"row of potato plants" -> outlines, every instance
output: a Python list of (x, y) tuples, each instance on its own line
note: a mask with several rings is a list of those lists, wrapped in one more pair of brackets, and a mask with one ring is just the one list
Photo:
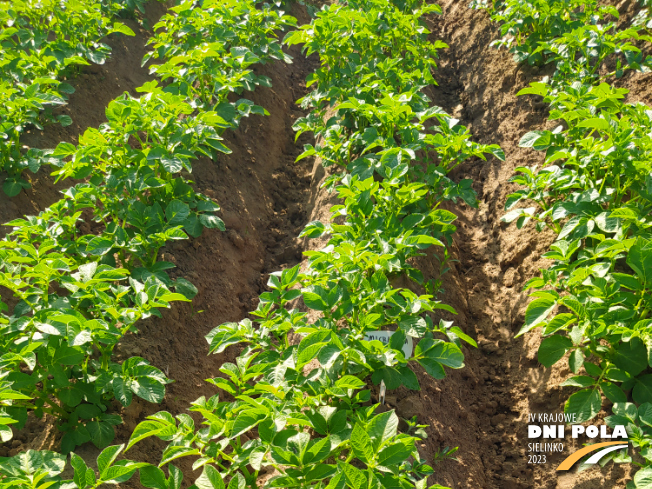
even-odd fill
[[(46, 484), (84, 488), (128, 480), (138, 468), (144, 487), (167, 489), (181, 488), (183, 474), (171, 462), (182, 457), (194, 457), (193, 469), (203, 468), (192, 487), (207, 488), (283, 487), (424, 488), (433, 469), (422, 460), (416, 446), (426, 431), (415, 419), (406, 420), (407, 432), (399, 432), (399, 419), (393, 411), (378, 413), (367, 384), (369, 380), (392, 389), (402, 385), (418, 391), (420, 382), (410, 365), (419, 364), (437, 380), (445, 377), (444, 367), (462, 368), (461, 340), (476, 345), (461, 329), (444, 320), (435, 325), (429, 312), (454, 309), (434, 299), (441, 288), (441, 280), (426, 281), (413, 262), (433, 245), (440, 247), (441, 273), (445, 271), (455, 215), (441, 207), (442, 202), (462, 200), (476, 206), (475, 195), (468, 180), (453, 182), (446, 174), (469, 157), (505, 156), (497, 146), (472, 143), (469, 132), (438, 107), (432, 107), (422, 90), (433, 82), (436, 53), (443, 43), (430, 44), (421, 17), (441, 10), (419, 1), (389, 3), (378, 0), (368, 0), (324, 7), (313, 21), (286, 37), (287, 44), (304, 43), (307, 54), (319, 53), (323, 66), (308, 80), (318, 87), (301, 102), (312, 113), (296, 122), (297, 131), (314, 131), (321, 144), (306, 147), (305, 156), (318, 155), (326, 166), (337, 165), (341, 170), (326, 182), (344, 201), (333, 207), (331, 223), (311, 222), (302, 236), (331, 236), (325, 249), (308, 252), (309, 264), (302, 273), (299, 266), (272, 274), (252, 320), (223, 324), (207, 335), (211, 352), (220, 353), (233, 344), (244, 347), (236, 362), (222, 365), (222, 376), (211, 380), (224, 394), (196, 400), (190, 409), (204, 418), (199, 428), (188, 414), (157, 413), (136, 427), (127, 448), (152, 435), (168, 442), (159, 466), (116, 459), (123, 446), (108, 447), (98, 458), (98, 474), (73, 453), (74, 480), (61, 481), (66, 459), (52, 452), (27, 452), (0, 464), (6, 482), (31, 487)], [(221, 89), (225, 83), (205, 74), (205, 59), (179, 67), (175, 58), (155, 69), (159, 73), (191, 73), (192, 82), (172, 84), (178, 92), (199, 88), (198, 106), (206, 102), (203, 90)], [(227, 29), (227, 22), (215, 22), (215, 16), (227, 18), (240, 3), (214, 1), (210, 12), (178, 8), (176, 19), (185, 15), (209, 23), (213, 29)], [(409, 288), (393, 287), (392, 280), (405, 274), (427, 292), (419, 296)], [(366, 340), (366, 332), (388, 328), (394, 331), (389, 344)], [(408, 335), (421, 339), (407, 358), (402, 348)], [(157, 39), (156, 46), (179, 45), (178, 36)], [(244, 45), (257, 37), (249, 31), (236, 42)], [(62, 165), (68, 175), (85, 165)], [(187, 22), (179, 32), (192, 31)], [(254, 10), (242, 22), (248, 26)], [(439, 124), (425, 127), (431, 118)], [(159, 468), (168, 464), (168, 476)]]
[(49, 151), (36, 148), (28, 148), (21, 144), (20, 138), (28, 128), (42, 130), (45, 124), (56, 123), (67, 126), (73, 122), (66, 114), (55, 115), (52, 110), (66, 104), (68, 94), (74, 93), (74, 87), (65, 81), (76, 74), (82, 66), (92, 64), (103, 64), (112, 51), (102, 40), (115, 32), (133, 37), (134, 32), (122, 22), (112, 20), (117, 16), (142, 6), (142, 1), (137, 4), (132, 0), (124, 1), (88, 0), (22, 0), (0, 3), (0, 141), (0, 169), (7, 174), (2, 189), (10, 197), (17, 195), (24, 188), (29, 188), (29, 183), (21, 174), (27, 169), (35, 173), (43, 164), (48, 162)]
[(58, 178), (85, 179), (64, 192), (63, 198), (37, 215), (7, 223), (14, 228), (0, 243), (0, 285), (12, 292), (11, 308), (0, 301), (0, 402), (4, 405), (0, 418), (0, 437), (6, 442), (26, 421), (28, 412), (56, 416), (65, 434), (60, 445), (64, 454), (89, 440), (102, 449), (112, 441), (120, 417), (108, 411), (114, 398), (126, 407), (135, 395), (153, 403), (162, 401), (169, 378), (141, 357), (133, 357), (119, 363), (112, 360), (113, 351), (125, 334), (136, 331), (138, 320), (161, 315), (159, 310), (174, 301), (190, 301), (197, 291), (185, 278), (172, 279), (167, 271), (175, 265), (159, 259), (159, 250), (169, 242), (199, 236), (204, 228), (225, 228), (216, 214), (220, 206), (194, 190), (189, 176), (194, 158), (229, 152), (220, 135), (228, 128), (235, 128), (243, 116), (266, 111), (243, 98), (231, 103), (228, 96), (270, 81), (253, 73), (250, 65), (284, 56), (274, 32), (296, 22), (271, 6), (254, 2), (186, 1), (175, 7), (161, 19), (150, 42), (154, 50), (150, 58), (162, 60), (151, 68), (166, 84), (164, 89), (153, 80), (139, 88), (140, 98), (125, 93), (106, 107), (107, 122), (80, 135), (79, 144), (60, 143), (49, 158)]
[[(544, 152), (545, 167), (520, 167), (512, 180), (523, 188), (507, 196), (505, 222), (516, 221), (519, 228), (533, 220), (537, 230), (550, 229), (557, 237), (543, 257), (553, 261), (551, 266), (526, 284), (526, 289), (535, 289), (525, 314), (525, 323), (517, 336), (540, 327), (544, 337), (538, 352), (539, 361), (548, 368), (566, 358), (573, 376), (561, 384), (578, 389), (566, 401), (565, 412), (576, 413), (578, 422), (590, 421), (602, 410), (603, 396), (608, 399), (613, 414), (605, 419), (608, 425), (626, 425), (630, 441), (641, 456), (633, 462), (644, 467), (626, 487), (652, 488), (652, 261), (652, 109), (641, 103), (625, 103), (627, 90), (605, 82), (612, 77), (620, 77), (627, 70), (650, 72), (651, 58), (645, 58), (639, 46), (652, 40), (639, 22), (626, 29), (617, 29), (618, 10), (600, 6), (594, 1), (505, 1), (495, 2), (491, 8), (492, 19), (502, 22), (503, 38), (496, 44), (509, 46), (518, 61), (554, 64), (554, 74), (520, 91), (518, 95), (537, 95), (550, 105), (549, 121), (559, 121), (556, 129), (530, 131), (520, 140), (520, 146)], [(632, 462), (625, 450), (602, 461)]]
[[(420, 455), (417, 446), (426, 434), (415, 418), (406, 421), (406, 430), (399, 430), (400, 420), (394, 411), (381, 412), (371, 398), (368, 382), (417, 390), (421, 389), (413, 366), (420, 365), (432, 378), (443, 379), (446, 368), (463, 368), (461, 341), (476, 343), (452, 322), (433, 322), (431, 312), (455, 310), (434, 298), (441, 288), (441, 280), (426, 281), (413, 261), (433, 246), (440, 247), (441, 273), (446, 267), (455, 214), (442, 208), (442, 203), (459, 199), (476, 206), (476, 197), (467, 179), (456, 183), (446, 175), (465, 160), (490, 154), (505, 158), (498, 146), (472, 143), (468, 130), (438, 107), (431, 106), (422, 89), (434, 83), (432, 72), (442, 42), (430, 43), (423, 16), (442, 12), (438, 6), (420, 1), (356, 0), (323, 7), (310, 24), (289, 33), (285, 44), (303, 44), (306, 55), (319, 54), (322, 66), (307, 81), (316, 88), (299, 102), (311, 113), (296, 121), (297, 136), (310, 130), (320, 143), (307, 146), (300, 158), (317, 155), (325, 166), (339, 167), (324, 184), (338, 193), (342, 203), (332, 207), (330, 223), (310, 222), (301, 235), (310, 238), (329, 237), (323, 249), (305, 252), (309, 260), (303, 272), (299, 265), (270, 275), (268, 286), (251, 318), (218, 326), (207, 336), (211, 353), (220, 353), (233, 344), (243, 348), (235, 363), (225, 363), (220, 370), (225, 375), (209, 380), (223, 392), (194, 402), (190, 410), (203, 417), (199, 427), (188, 414), (156, 413), (135, 428), (127, 448), (153, 435), (167, 442), (159, 465), (140, 468), (141, 483), (159, 489), (178, 487), (182, 474), (171, 462), (184, 457), (194, 457), (193, 469), (203, 468), (193, 487), (220, 489), (253, 487), (350, 488), (437, 488), (426, 481), (433, 470)], [(382, 329), (394, 331), (388, 344), (368, 339), (367, 334)], [(391, 284), (399, 276), (408, 276), (425, 294)], [(408, 355), (402, 349), (408, 335), (420, 340)], [(160, 469), (167, 464), (169, 477)]]

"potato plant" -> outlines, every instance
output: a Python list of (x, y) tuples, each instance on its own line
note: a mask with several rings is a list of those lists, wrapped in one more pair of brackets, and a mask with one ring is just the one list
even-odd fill
[[(56, 489), (63, 488), (94, 489), (106, 484), (113, 485), (123, 483), (129, 480), (139, 468), (143, 467), (147, 464), (117, 459), (124, 447), (124, 445), (107, 447), (99, 455), (96, 462), (97, 470), (88, 467), (82, 458), (73, 453), (70, 460), (74, 473), (73, 479), (68, 481), (62, 481), (60, 475), (66, 467), (67, 457), (56, 452), (28, 450), (10, 458), (4, 458), (0, 463), (0, 473), (3, 487), (19, 487), (32, 489), (52, 487)], [(179, 484), (169, 487), (173, 489), (179, 489)]]
[[(421, 17), (440, 10), (416, 0), (389, 2), (366, 0), (324, 7), (312, 22), (287, 36), (286, 44), (301, 43), (321, 57), (322, 68), (307, 81), (317, 88), (300, 102), (312, 112), (296, 123), (297, 132), (310, 131), (321, 137), (319, 146), (307, 147), (303, 157), (313, 155), (340, 169), (326, 184), (337, 192), (342, 203), (332, 207), (332, 221), (308, 223), (304, 237), (328, 236), (327, 247), (308, 253), (307, 269), (296, 267), (272, 274), (252, 319), (223, 324), (206, 336), (213, 354), (239, 343), (244, 349), (235, 362), (222, 365), (222, 375), (210, 380), (222, 392), (194, 402), (190, 408), (204, 420), (199, 428), (188, 414), (157, 413), (137, 426), (126, 448), (154, 435), (168, 442), (159, 467), (116, 459), (123, 447), (108, 447), (98, 458), (98, 474), (73, 453), (73, 480), (61, 480), (64, 459), (51, 452), (31, 452), (0, 462), (1, 484), (24, 487), (59, 486), (84, 488), (125, 481), (138, 470), (143, 486), (160, 489), (179, 489), (183, 475), (171, 462), (182, 457), (194, 457), (193, 469), (203, 469), (193, 488), (258, 488), (262, 472), (275, 471), (264, 487), (438, 488), (426, 481), (434, 470), (421, 459), (416, 443), (425, 436), (424, 426), (406, 419), (407, 430), (401, 433), (396, 412), (377, 412), (368, 383), (420, 390), (415, 365), (437, 379), (445, 377), (445, 368), (463, 368), (462, 340), (474, 346), (474, 340), (451, 322), (433, 320), (436, 310), (456, 312), (436, 297), (442, 290), (439, 276), (427, 282), (414, 262), (433, 246), (438, 247), (442, 274), (446, 271), (455, 215), (441, 207), (443, 200), (478, 205), (469, 180), (454, 181), (446, 174), (468, 158), (505, 157), (499, 147), (474, 143), (468, 130), (428, 100), (421, 90), (433, 82), (436, 52), (444, 43), (430, 44)], [(58, 177), (87, 178), (41, 215), (13, 222), (15, 229), (3, 244), (2, 274), (18, 300), (7, 313), (6, 361), (13, 371), (0, 379), (0, 402), (5, 409), (0, 425), (12, 425), (11, 414), (22, 408), (62, 415), (71, 450), (87, 434), (114, 422), (94, 400), (100, 395), (128, 404), (133, 396), (158, 395), (167, 379), (138, 357), (119, 364), (111, 363), (112, 347), (142, 317), (158, 313), (158, 308), (193, 296), (192, 285), (166, 275), (170, 264), (157, 261), (159, 249), (168, 241), (199, 234), (203, 227), (222, 227), (215, 203), (194, 191), (186, 176), (196, 155), (227, 151), (219, 136), (244, 116), (265, 111), (242, 99), (235, 102), (227, 95), (270, 83), (250, 70), (251, 63), (287, 58), (273, 33), (296, 22), (272, 5), (228, 1), (182, 2), (160, 21), (149, 59), (162, 60), (151, 68), (167, 85), (145, 84), (138, 99), (125, 94), (107, 108), (108, 123), (84, 133), (78, 146), (60, 144), (50, 156)], [(366, 339), (366, 332), (382, 329), (394, 332), (388, 345)], [(391, 285), (399, 276), (407, 276), (421, 292)], [(420, 340), (407, 358), (401, 348), (407, 335)], [(48, 380), (31, 391), (24, 376)], [(81, 388), (80, 402), (71, 407), (71, 394)], [(61, 371), (74, 381), (61, 385)]]
[[(196, 457), (192, 468), (203, 470), (195, 485), (202, 488), (271, 487), (430, 488), (426, 480), (434, 470), (421, 459), (416, 444), (426, 433), (412, 419), (405, 434), (398, 431), (399, 418), (393, 411), (378, 413), (367, 383), (420, 390), (413, 366), (419, 365), (436, 380), (445, 377), (445, 368), (463, 368), (461, 342), (476, 343), (459, 328), (446, 321), (433, 322), (432, 311), (456, 311), (436, 298), (441, 286), (440, 280), (426, 281), (413, 260), (434, 245), (441, 249), (442, 274), (448, 258), (446, 247), (454, 230), (455, 214), (440, 208), (441, 201), (461, 199), (474, 206), (477, 202), (468, 181), (456, 183), (445, 175), (468, 157), (504, 156), (497, 146), (472, 143), (469, 132), (439, 108), (431, 106), (421, 90), (431, 82), (437, 46), (430, 45), (420, 17), (439, 8), (418, 2), (396, 3), (367, 0), (324, 7), (310, 24), (288, 34), (286, 44), (303, 43), (308, 54), (318, 51), (323, 66), (307, 81), (317, 88), (301, 101), (311, 114), (296, 121), (296, 132), (311, 131), (322, 138), (319, 147), (308, 146), (302, 156), (319, 155), (324, 165), (337, 165), (341, 170), (325, 183), (337, 192), (342, 203), (332, 207), (332, 222), (309, 222), (301, 236), (329, 238), (324, 249), (305, 252), (309, 262), (304, 272), (297, 266), (271, 275), (253, 318), (218, 326), (207, 336), (211, 352), (218, 353), (235, 344), (245, 348), (235, 362), (222, 365), (222, 376), (209, 380), (226, 394), (196, 400), (190, 409), (204, 417), (200, 428), (189, 415), (160, 412), (140, 424), (133, 433), (128, 448), (152, 435), (168, 442), (159, 467), (186, 456)], [(169, 482), (161, 468), (141, 469), (150, 486), (163, 489)], [(392, 285), (392, 279), (404, 274), (423, 288), (424, 294)], [(389, 344), (366, 340), (366, 332), (382, 329), (394, 331)], [(408, 334), (420, 340), (408, 358), (401, 349)], [(263, 484), (259, 476), (271, 471), (274, 475)], [(438, 124), (425, 127), (432, 118)]]
[[(295, 22), (267, 6), (258, 10), (253, 2), (236, 9), (221, 9), (225, 28), (214, 31), (206, 29), (166, 51), (157, 45), (156, 56), (167, 63), (174, 57), (177, 63), (203, 63), (209, 58), (196, 58), (203, 45), (221, 46), (220, 58), (233, 80), (251, 79), (252, 85), (233, 83), (199, 103), (202, 90), (191, 80), (169, 81), (164, 89), (155, 80), (138, 88), (139, 98), (126, 94), (111, 102), (106, 110), (107, 122), (80, 135), (79, 144), (61, 143), (48, 156), (58, 178), (84, 179), (64, 192), (63, 198), (39, 214), (7, 223), (14, 228), (0, 244), (0, 284), (14, 294), (10, 307), (0, 302), (0, 328), (3, 333), (0, 350), (2, 412), (0, 433), (4, 441), (12, 436), (11, 424), (19, 430), (31, 410), (37, 417), (47, 413), (58, 418), (63, 431), (62, 450), (66, 453), (89, 440), (102, 449), (114, 439), (113, 425), (121, 423), (120, 417), (107, 412), (113, 398), (126, 407), (135, 395), (153, 403), (162, 401), (169, 378), (138, 356), (118, 364), (112, 360), (113, 349), (127, 333), (136, 331), (138, 320), (154, 315), (174, 301), (188, 301), (198, 292), (184, 278), (173, 280), (166, 271), (174, 266), (159, 259), (161, 248), (172, 241), (200, 235), (204, 228), (225, 229), (217, 214), (220, 206), (194, 190), (188, 176), (195, 158), (230, 152), (220, 138), (224, 130), (236, 127), (242, 117), (266, 112), (246, 99), (229, 102), (227, 95), (256, 85), (249, 65), (278, 57), (273, 32)], [(191, 8), (207, 27), (212, 5), (186, 2), (174, 12), (181, 17)], [(204, 65), (205, 74), (217, 77), (223, 65), (211, 62)], [(168, 15), (172, 32), (185, 26)], [(186, 81), (193, 89), (178, 90)], [(238, 46), (246, 37), (249, 49)], [(246, 55), (253, 51), (260, 53), (256, 58)], [(268, 51), (256, 42), (272, 46)], [(154, 73), (163, 65), (153, 65)], [(152, 42), (165, 36), (161, 32)], [(252, 21), (251, 29), (242, 26)]]
[[(505, 222), (516, 221), (519, 229), (532, 220), (539, 231), (547, 227), (558, 236), (543, 257), (552, 260), (552, 265), (527, 283), (526, 289), (536, 289), (526, 310), (524, 324), (518, 336), (540, 327), (544, 337), (538, 352), (539, 361), (548, 368), (566, 358), (573, 375), (561, 385), (576, 388), (565, 404), (565, 412), (577, 414), (577, 422), (590, 421), (602, 410), (604, 395), (610, 403), (613, 415), (606, 418), (606, 423), (626, 425), (631, 442), (641, 455), (643, 467), (628, 484), (628, 488), (649, 488), (652, 471), (652, 422), (648, 414), (652, 400), (652, 316), (652, 221), (652, 110), (640, 103), (625, 103), (626, 90), (605, 83), (608, 77), (621, 75), (625, 69), (650, 70), (640, 51), (630, 40), (650, 40), (637, 26), (621, 31), (614, 31), (614, 24), (599, 25), (588, 7), (583, 12), (568, 4), (554, 14), (578, 22), (562, 32), (552, 31), (537, 40), (538, 48), (523, 38), (517, 44), (527, 53), (543, 53), (557, 68), (552, 77), (533, 83), (518, 93), (541, 96), (551, 107), (549, 119), (560, 123), (554, 130), (534, 130), (522, 136), (520, 146), (544, 152), (544, 167), (520, 167), (512, 180), (522, 188), (507, 196)], [(554, 22), (547, 9), (534, 9), (540, 22)], [(632, 462), (627, 453), (615, 453), (610, 457), (619, 462)], [(607, 59), (616, 70), (605, 75), (600, 68)], [(529, 21), (515, 13), (513, 21), (522, 26)]]
[[(474, 0), (470, 6), (479, 9), (487, 9), (491, 15), (492, 20), (501, 24), (502, 38), (491, 43), (495, 46), (508, 48), (517, 62), (526, 61), (531, 64), (555, 63), (558, 70), (564, 69), (568, 71), (570, 77), (582, 78), (602, 65), (602, 61), (616, 50), (624, 54), (628, 64), (639, 64), (643, 62), (640, 51), (632, 42), (642, 38), (635, 25), (632, 29), (616, 30), (616, 21), (619, 17), (619, 12), (615, 7), (608, 5), (598, 5), (598, 1), (557, 0), (553, 1), (533, 0), (522, 2), (515, 0)], [(622, 73), (619, 63), (616, 72), (620, 77)], [(650, 60), (646, 60), (645, 64), (649, 70)], [(643, 36), (644, 40), (650, 40), (648, 36)]]
[(35, 148), (24, 148), (19, 141), (22, 133), (30, 127), (43, 130), (43, 125), (50, 123), (59, 123), (66, 127), (73, 122), (68, 115), (53, 115), (52, 109), (66, 104), (67, 95), (74, 92), (74, 87), (63, 80), (75, 74), (82, 65), (103, 64), (110, 53), (110, 47), (100, 40), (113, 33), (120, 33), (130, 36), (134, 35), (133, 31), (121, 22), (113, 22), (113, 17), (125, 7), (119, 3), (94, 0), (38, 1), (22, 0), (0, 3), (0, 10), (0, 101), (0, 139), (4, 142), (0, 147), (0, 169), (8, 174), (3, 184), (3, 190), (10, 198), (29, 186), (29, 182), (21, 176), (24, 170), (37, 171), (41, 165), (49, 162), (48, 152)]

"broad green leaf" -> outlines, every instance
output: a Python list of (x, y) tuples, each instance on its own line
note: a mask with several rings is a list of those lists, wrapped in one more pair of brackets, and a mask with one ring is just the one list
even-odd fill
[(198, 489), (225, 489), (225, 485), (221, 476), (217, 470), (213, 466), (209, 465), (205, 465), (201, 475), (196, 479), (195, 484)]
[(121, 377), (115, 377), (112, 382), (113, 390), (117, 400), (125, 407), (130, 405), (132, 400), (132, 392), (128, 384), (130, 381), (125, 379)]
[(590, 389), (583, 389), (571, 395), (565, 404), (564, 412), (570, 414), (576, 414), (576, 423), (582, 423), (595, 417), (601, 408), (601, 398), (600, 391), (596, 388)]
[(638, 338), (634, 338), (630, 341), (621, 343), (615, 347), (615, 351), (612, 357), (612, 361), (618, 368), (627, 372), (632, 376), (636, 376), (642, 372), (648, 365), (647, 353), (647, 349), (644, 343)]
[(190, 212), (188, 205), (178, 200), (172, 200), (166, 208), (165, 213), (167, 221), (171, 225), (179, 225), (184, 223)]
[(627, 257), (627, 263), (648, 286), (652, 286), (652, 240), (647, 240), (639, 237), (631, 248)]
[(525, 315), (525, 322), (516, 337), (520, 336), (535, 328), (545, 321), (554, 308), (555, 306), (555, 300), (548, 298), (537, 298), (528, 304)]
[(361, 389), (365, 387), (365, 382), (354, 376), (350, 375), (346, 375), (340, 379), (335, 383), (336, 387), (348, 389)]
[(578, 127), (592, 128), (602, 130), (609, 130), (609, 123), (605, 119), (599, 118), (589, 118), (591, 119), (586, 119), (578, 123), (577, 126)]
[(646, 403), (652, 403), (652, 374), (647, 374), (636, 378), (636, 383), (632, 391), (632, 396), (635, 402), (641, 404)]
[(388, 467), (400, 465), (408, 459), (414, 449), (414, 445), (406, 440), (401, 440), (389, 445), (379, 452), (378, 457), (378, 462), (380, 466)]
[(86, 427), (93, 443), (97, 448), (102, 449), (108, 446), (115, 437), (115, 432), (113, 426), (103, 421), (95, 420), (87, 423)]
[(164, 451), (162, 457), (159, 467), (164, 465), (176, 459), (181, 457), (198, 455), (200, 453), (198, 449), (183, 446), (179, 446), (169, 445)]
[(445, 376), (445, 370), (441, 364), (428, 358), (423, 358), (417, 360), (419, 364), (423, 366), (427, 373), (436, 379), (443, 379)]
[(130, 389), (137, 395), (143, 399), (153, 403), (161, 403), (165, 395), (165, 386), (153, 378), (140, 376), (130, 382)]
[(642, 469), (638, 470), (635, 474), (633, 479), (636, 489), (652, 489), (652, 467), (643, 467)]
[(251, 409), (253, 410), (244, 411), (238, 414), (233, 425), (231, 436), (231, 438), (238, 436), (250, 430), (260, 422), (266, 418), (266, 413), (258, 409)]
[(107, 468), (111, 466), (115, 461), (117, 457), (124, 447), (124, 445), (116, 445), (105, 448), (100, 454), (97, 459), (97, 464), (100, 475), (104, 480), (109, 480), (105, 478), (104, 479), (103, 474)]
[(550, 367), (562, 358), (569, 349), (573, 347), (572, 341), (567, 337), (559, 335), (554, 335), (543, 339), (538, 351), (538, 359), (540, 363), (547, 367)]
[(379, 447), (397, 434), (399, 420), (394, 411), (389, 411), (377, 415), (369, 422), (368, 429), (368, 434), (373, 440), (374, 450), (378, 451)]
[(365, 429), (361, 424), (357, 423), (352, 430), (350, 442), (351, 442), (351, 447), (355, 456), (367, 464), (372, 462), (374, 455), (374, 450), (370, 438)]

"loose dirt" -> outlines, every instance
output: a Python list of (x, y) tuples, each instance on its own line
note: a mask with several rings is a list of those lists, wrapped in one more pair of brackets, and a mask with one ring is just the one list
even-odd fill
[[(459, 205), (448, 207), (459, 216), (457, 233), (453, 247), (457, 261), (444, 279), (445, 295), (440, 298), (459, 312), (449, 318), (478, 341), (479, 349), (464, 347), (467, 366), (438, 382), (419, 372), (422, 390), (416, 393), (401, 389), (388, 393), (386, 404), (405, 419), (416, 415), (420, 422), (429, 424), (428, 437), (420, 448), (422, 456), (430, 461), (443, 448), (458, 446), (457, 459), (437, 463), (430, 481), (456, 488), (510, 489), (533, 488), (624, 488), (630, 466), (609, 466), (557, 476), (555, 466), (579, 445), (567, 439), (563, 453), (548, 457), (546, 465), (528, 465), (527, 415), (533, 412), (563, 412), (563, 403), (571, 391), (557, 386), (570, 372), (562, 368), (545, 369), (537, 363), (538, 332), (513, 339), (523, 323), (528, 294), (521, 292), (525, 282), (549, 264), (540, 258), (554, 237), (528, 228), (520, 230), (500, 222), (506, 195), (516, 187), (507, 182), (518, 166), (541, 164), (541, 155), (518, 147), (518, 140), (526, 131), (547, 127), (547, 108), (533, 97), (515, 97), (516, 92), (546, 72), (514, 64), (510, 54), (488, 47), (499, 31), (484, 12), (469, 10), (467, 0), (446, 0), (443, 15), (432, 20), (433, 38), (443, 39), (451, 48), (441, 51), (438, 84), (429, 93), (434, 102), (461, 120), (481, 143), (497, 143), (505, 150), (507, 161), (468, 161), (455, 171), (454, 179), (472, 178), (481, 203), (477, 210)], [(163, 251), (163, 259), (177, 264), (174, 274), (190, 279), (200, 290), (192, 304), (175, 305), (160, 319), (142, 321), (139, 334), (127, 337), (119, 349), (119, 357), (143, 356), (174, 379), (161, 406), (137, 400), (122, 412), (125, 423), (118, 427), (115, 443), (125, 443), (134, 427), (148, 415), (163, 409), (174, 414), (186, 412), (190, 401), (216, 391), (203, 380), (217, 375), (222, 364), (237, 357), (237, 347), (210, 357), (204, 335), (221, 323), (240, 320), (253, 310), (271, 272), (300, 262), (302, 249), (318, 247), (318, 242), (296, 239), (304, 225), (315, 218), (326, 219), (333, 197), (318, 188), (325, 171), (310, 160), (293, 163), (306, 137), (295, 144), (292, 123), (304, 113), (293, 103), (306, 92), (304, 78), (318, 66), (318, 60), (304, 58), (297, 49), (291, 49), (295, 64), (273, 63), (256, 69), (273, 79), (273, 89), (261, 88), (244, 96), (265, 107), (271, 116), (246, 118), (238, 130), (227, 135), (227, 144), (234, 152), (215, 161), (198, 160), (192, 175), (198, 189), (220, 202), (228, 231), (209, 230), (197, 239), (176, 244)], [(75, 122), (68, 128), (53, 127), (27, 136), (30, 144), (51, 148), (61, 140), (74, 142), (85, 127), (99, 125), (104, 119), (104, 106), (124, 90), (131, 91), (149, 79), (146, 68), (139, 68), (148, 34), (140, 30), (136, 38), (111, 40), (114, 54), (108, 64), (73, 81), (77, 90), (66, 109)], [(43, 169), (33, 178), (33, 188), (12, 200), (0, 195), (0, 219), (4, 222), (26, 213), (33, 214), (57, 199), (57, 191), (70, 184), (56, 185)], [(28, 448), (55, 449), (59, 436), (54, 430), (33, 422), (11, 442), (0, 447), (0, 455), (12, 455)], [(632, 90), (631, 99), (651, 104), (650, 75), (629, 75), (618, 82)], [(130, 458), (154, 463), (160, 459), (161, 443), (146, 440), (127, 453)], [(439, 265), (433, 254), (418, 261), (427, 278), (437, 277)], [(163, 11), (160, 5), (150, 3), (147, 17), (151, 26)], [(90, 462), (98, 452), (87, 446), (78, 451)], [(302, 7), (295, 6), (292, 13), (302, 22), (309, 21)], [(634, 9), (632, 1), (618, 6), (627, 17)], [(198, 475), (183, 463), (187, 483)]]

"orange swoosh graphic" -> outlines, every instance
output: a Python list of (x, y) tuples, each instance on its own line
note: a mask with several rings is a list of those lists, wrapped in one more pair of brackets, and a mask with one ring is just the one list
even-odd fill
[(628, 443), (627, 439), (621, 441), (609, 442), (605, 442), (589, 445), (575, 452), (569, 456), (558, 466), (557, 471), (566, 470), (570, 469), (574, 464), (576, 462), (585, 455), (593, 451), (609, 446)]

